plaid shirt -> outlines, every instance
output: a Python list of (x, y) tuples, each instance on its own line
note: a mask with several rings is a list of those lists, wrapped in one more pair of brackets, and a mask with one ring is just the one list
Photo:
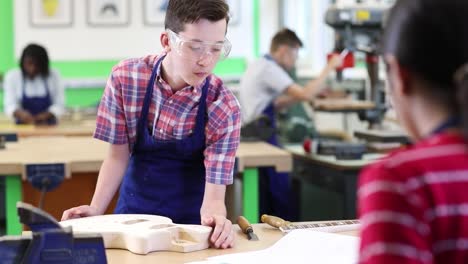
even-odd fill
[[(112, 144), (128, 144), (131, 151), (136, 140), (138, 118), (141, 112), (147, 86), (152, 70), (160, 56), (151, 55), (142, 58), (125, 60), (114, 67), (108, 81), (98, 109), (97, 122), (94, 137)], [(211, 74), (207, 95), (207, 110), (208, 118), (205, 129), (206, 141), (205, 157), (206, 181), (215, 184), (232, 184), (236, 150), (239, 144), (241, 120), (239, 103), (231, 91), (225, 87), (220, 79)], [(157, 71), (157, 76), (150, 106), (147, 123), (151, 131), (156, 117), (156, 124), (154, 132), (155, 138), (162, 140), (181, 139), (191, 134), (195, 126), (197, 111), (202, 88), (204, 83), (197, 87), (188, 86), (176, 92), (161, 78), (161, 65)]]

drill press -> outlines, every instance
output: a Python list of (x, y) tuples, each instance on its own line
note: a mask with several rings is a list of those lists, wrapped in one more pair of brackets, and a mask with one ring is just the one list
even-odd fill
[[(349, 54), (343, 57), (351, 56), (356, 52), (365, 52), (367, 72), (369, 79), (369, 88), (365, 95), (365, 99), (374, 102), (376, 107), (373, 109), (364, 111), (358, 114), (361, 120), (368, 120), (370, 128), (378, 126), (381, 121), (386, 110), (383, 85), (379, 80), (379, 45), (382, 34), (384, 20), (388, 11), (391, 6), (391, 1), (376, 1), (370, 2), (357, 1), (353, 4), (333, 4), (327, 11), (325, 15), (325, 22), (335, 30), (335, 43), (334, 52), (342, 54)], [(337, 77), (338, 81), (342, 80), (342, 67), (337, 70)]]

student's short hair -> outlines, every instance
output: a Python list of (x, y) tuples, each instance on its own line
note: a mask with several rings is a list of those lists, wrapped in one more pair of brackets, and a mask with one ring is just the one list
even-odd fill
[(44, 47), (37, 44), (28, 44), (24, 49), (21, 56), (20, 61), (20, 67), (24, 77), (25, 75), (26, 77), (25, 65), (24, 67), (25, 59), (27, 58), (31, 58), (34, 62), (38, 68), (38, 71), (41, 76), (46, 77), (49, 75), (49, 58), (46, 50)]
[(303, 45), (302, 41), (299, 38), (294, 31), (293, 31), (289, 29), (285, 28), (276, 33), (271, 41), (270, 52), (275, 52), (280, 46), (285, 45), (292, 47), (298, 47), (296, 46), (302, 47)]
[(165, 29), (169, 29), (176, 33), (183, 32), (185, 24), (194, 23), (202, 19), (206, 19), (212, 22), (214, 22), (225, 19), (227, 25), (229, 21), (229, 7), (225, 0), (169, 0), (168, 6), (165, 19)]

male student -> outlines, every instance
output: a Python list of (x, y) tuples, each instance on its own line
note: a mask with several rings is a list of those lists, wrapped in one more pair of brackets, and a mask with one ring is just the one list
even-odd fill
[[(270, 49), (270, 53), (260, 58), (249, 66), (241, 79), (239, 93), (240, 102), (242, 107), (242, 115), (243, 123), (247, 124), (253, 121), (262, 115), (268, 116), (271, 121), (273, 128), (276, 128), (275, 113), (278, 109), (284, 108), (300, 101), (311, 101), (321, 90), (328, 74), (341, 64), (341, 60), (338, 55), (332, 58), (316, 79), (310, 81), (303, 87), (295, 82), (288, 73), (293, 69), (298, 58), (298, 53), (303, 44), (296, 34), (291, 29), (282, 29), (275, 34), (271, 42)], [(261, 178), (261, 213), (265, 213), (277, 215), (286, 218), (290, 218), (291, 216), (287, 209), (291, 207), (288, 197), (289, 187), (288, 178), (288, 174), (282, 173), (276, 173), (273, 168), (265, 168), (260, 170)], [(279, 145), (276, 135), (272, 135), (268, 140), (269, 143), (278, 146)]]
[(224, 0), (170, 0), (165, 19), (165, 31), (161, 34), (160, 39), (164, 52), (158, 55), (150, 55), (142, 58), (125, 60), (114, 67), (106, 87), (99, 109), (94, 137), (110, 143), (109, 153), (101, 168), (95, 192), (91, 204), (72, 208), (64, 212), (62, 219), (103, 214), (120, 184), (120, 194), (115, 213), (155, 214), (170, 217), (175, 223), (208, 225), (215, 227), (211, 240), (215, 248), (232, 247), (234, 242), (232, 223), (226, 218), (225, 195), (226, 185), (233, 183), (233, 169), (240, 131), (240, 108), (234, 96), (212, 72), (217, 61), (228, 56), (231, 46), (225, 37), (228, 23), (228, 6)]

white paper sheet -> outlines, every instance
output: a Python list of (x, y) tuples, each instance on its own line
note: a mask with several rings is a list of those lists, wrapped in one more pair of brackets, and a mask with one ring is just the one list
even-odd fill
[(306, 264), (314, 263), (323, 264), (321, 263), (332, 264), (354, 264), (358, 262), (358, 254), (359, 238), (357, 237), (301, 229), (292, 231), (272, 246), (264, 250), (240, 253), (224, 255), (209, 258), (206, 262), (199, 263), (222, 264), (270, 263), (268, 264), (283, 263)]

